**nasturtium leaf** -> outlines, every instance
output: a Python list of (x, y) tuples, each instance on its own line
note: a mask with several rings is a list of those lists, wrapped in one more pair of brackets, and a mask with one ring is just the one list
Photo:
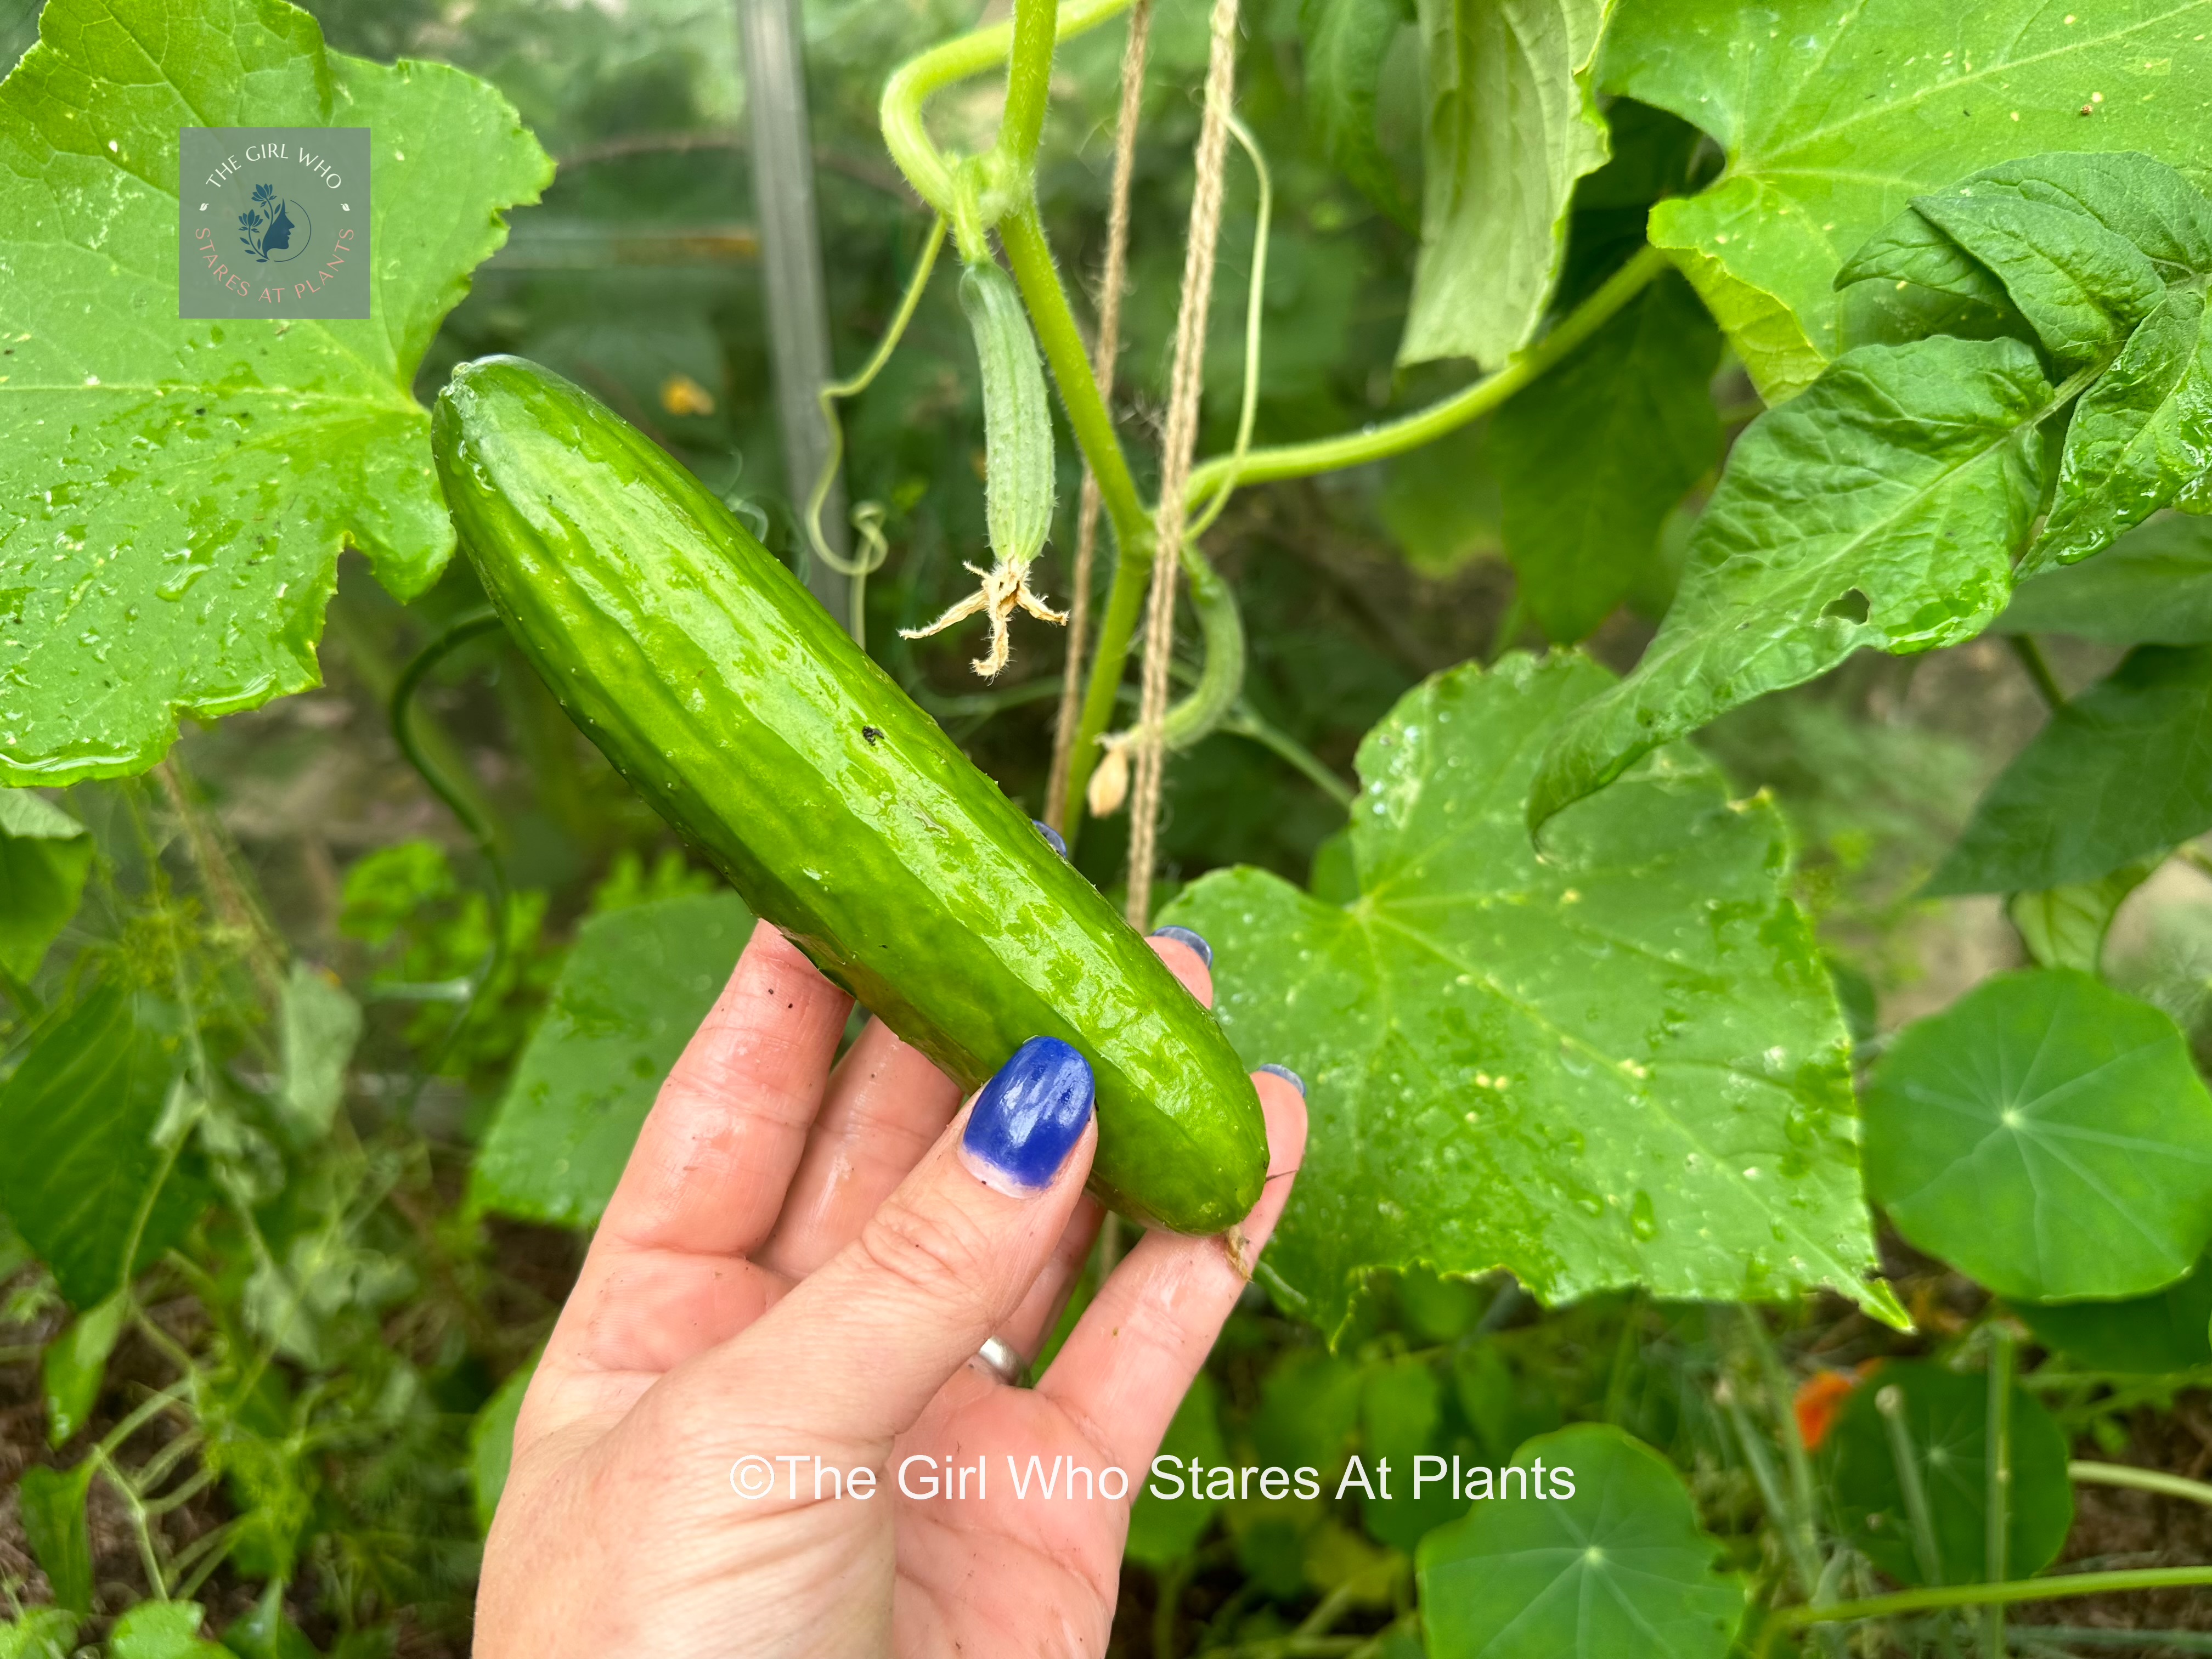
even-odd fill
[(537, 1355), (507, 1378), (476, 1414), (469, 1428), (469, 1476), (475, 1514), (480, 1533), (488, 1533), (511, 1469), (514, 1432), (522, 1401), (541, 1355)]
[(2212, 646), (2139, 646), (2105, 679), (2069, 701), (1993, 782), (1927, 889), (1932, 894), (2035, 890), (2094, 881), (2139, 858), (2164, 852), (2212, 827)]
[[(496, 91), (459, 70), (430, 63), (373, 64), (326, 51), (314, 20), (282, 0), (210, 0), (182, 9), (155, 0), (50, 0), (40, 40), (0, 88), (0, 276), (9, 295), (0, 345), (0, 782), (51, 782), (143, 769), (173, 739), (179, 714), (222, 714), (318, 683), (314, 647), (342, 544), (362, 548), (395, 593), (419, 592), (439, 573), (453, 544), (428, 452), (428, 416), (409, 387), (438, 322), (466, 292), (467, 273), (504, 240), (500, 210), (536, 198), (551, 165)], [(369, 126), (374, 134), (372, 313), (367, 320), (204, 320), (178, 318), (178, 130), (184, 125)]]
[(139, 1022), (128, 993), (103, 985), (69, 1015), (44, 1029), (0, 1093), (0, 1206), (53, 1273), (64, 1298), (80, 1311), (94, 1308), (126, 1282), (125, 1255), (135, 1237), (134, 1273), (174, 1243), (198, 1215), (205, 1194), (151, 1139), (181, 1063), (178, 1042)]
[(2171, 1373), (2212, 1364), (2212, 1255), (2201, 1260), (2187, 1277), (2150, 1296), (2113, 1301), (2044, 1304), (2019, 1301), (2008, 1304), (2043, 1345), (2096, 1370), (2150, 1375)]
[(1711, 468), (1721, 453), (1721, 428), (1709, 386), (1719, 356), (1719, 333), (1687, 285), (1671, 274), (1641, 294), (1565, 361), (1507, 404), (1493, 422), (1490, 442), (1500, 477), (1505, 550), (1517, 574), (1517, 596), (1547, 637), (1564, 643), (1579, 641), (1592, 632), (1630, 593), (1651, 560), (1662, 521), (1685, 493)]
[(1590, 82), (1593, 60), (1613, 0), (1418, 0), (1429, 104), (1425, 136), (1421, 241), (1400, 356), (1401, 363), (1461, 356), (1495, 368), (1534, 337), (1552, 296), (1565, 249), (1567, 216), (1576, 181), (1607, 159), (1606, 127)]
[(1723, 1547), (1699, 1527), (1695, 1504), (1680, 1474), (1657, 1453), (1611, 1425), (1582, 1423), (1528, 1442), (1514, 1457), (1515, 1465), (1543, 1467), (1540, 1482), (1550, 1497), (1479, 1500), (1462, 1519), (1428, 1534), (1417, 1557), (1422, 1614), (1431, 1659), (1611, 1659), (1631, 1653), (1651, 1659), (1721, 1659), (1729, 1651), (1747, 1602), (1744, 1583), (1716, 1566)]
[(1300, 0), (1298, 20), (1310, 131), (1322, 151), (1356, 187), (1391, 216), (1410, 224), (1415, 216), (1407, 192), (1380, 146), (1376, 131), (1377, 83), (1394, 42), (1412, 17), (1411, 0)]
[[(1956, 1373), (1930, 1361), (1887, 1361), (1849, 1395), (1821, 1448), (1848, 1539), (1888, 1576), (1909, 1585), (1975, 1583), (1987, 1580), (1987, 1450), (1990, 1384), (1985, 1375)], [(2073, 1508), (2065, 1437), (2042, 1404), (2015, 1383), (2010, 1403), (2010, 1484), (2007, 1535), (2008, 1576), (2028, 1577), (2055, 1560), (2071, 1524)], [(1924, 1570), (1899, 1471), (1894, 1431), (1881, 1409), (1883, 1392), (1894, 1389), (1905, 1437), (1924, 1499), (1937, 1571), (1933, 1581)]]
[(76, 911), (93, 858), (94, 844), (82, 824), (33, 792), (0, 787), (0, 970), (27, 981), (36, 971), (49, 946)]
[(1607, 38), (1599, 74), (1603, 88), (1672, 110), (1715, 137), (1729, 159), (1722, 180), (1698, 196), (1660, 204), (1650, 232), (1697, 285), (1770, 403), (1807, 387), (1839, 349), (1843, 300), (1832, 285), (1842, 263), (1917, 197), (1945, 189), (1978, 170), (2036, 151), (2148, 151), (2198, 177), (2212, 167), (2212, 2), (2130, 0), (2103, 8), (1958, 10), (1933, 34), (1923, 0), (1875, 0), (1846, 9), (1807, 0), (1746, 8), (1729, 0), (1660, 0), (1622, 9)]
[(1863, 646), (1909, 653), (1954, 643), (1978, 634), (2008, 597), (2012, 557), (2025, 543), (2040, 499), (2041, 452), (2036, 425), (2049, 410), (2050, 390), (2029, 347), (2015, 340), (1968, 341), (1939, 337), (1906, 345), (1860, 347), (1836, 361), (1811, 389), (1756, 419), (1741, 437), (1693, 533), (1676, 599), (1634, 673), (1578, 709), (1553, 741), (1530, 795), (1530, 827), (1617, 777), (1639, 756), (1760, 695), (1817, 677)]
[(1221, 1428), (1219, 1392), (1211, 1376), (1202, 1370), (1194, 1376), (1161, 1443), (1158, 1455), (1176, 1458), (1174, 1478), (1161, 1482), (1157, 1492), (1150, 1478), (1141, 1476), (1131, 1511), (1125, 1553), (1131, 1560), (1157, 1568), (1187, 1558), (1209, 1527), (1223, 1500), (1205, 1492), (1206, 1474), (1192, 1475), (1194, 1462), (1208, 1472), (1224, 1464), (1227, 1452)]
[(56, 1604), (80, 1617), (89, 1616), (94, 1584), (87, 1503), (90, 1479), (97, 1462), (89, 1454), (66, 1471), (42, 1465), (24, 1468), (17, 1486), (19, 1515), (31, 1553), (47, 1578)]
[(2034, 962), (2040, 966), (2070, 968), (2094, 974), (2100, 972), (2104, 945), (2120, 906), (2162, 861), (2155, 856), (2135, 860), (2094, 880), (2039, 890), (2014, 892), (2007, 901), (2006, 911)]
[(2044, 573), (2021, 582), (1993, 627), (2004, 633), (2062, 633), (2112, 644), (2212, 644), (2212, 520), (2169, 514), (2138, 526), (2093, 560)]
[(2008, 1297), (2053, 1302), (2132, 1297), (2157, 1290), (2188, 1273), (2212, 1240), (2212, 1098), (2196, 1073), (2186, 1041), (2168, 1015), (2075, 969), (2049, 969), (2003, 975), (1985, 981), (1944, 1012), (1907, 1026), (1881, 1060), (1865, 1096), (1864, 1158), (1867, 1188), (1904, 1237)]
[(603, 914), (586, 921), (554, 987), (544, 1019), (527, 1042), (471, 1174), (471, 1202), (480, 1208), (556, 1224), (590, 1225), (601, 1215), (659, 1085), (726, 980), (750, 933), (752, 918), (735, 896), (720, 892), (653, 901)]
[(46, 1413), (48, 1444), (59, 1447), (86, 1425), (106, 1375), (106, 1367), (130, 1310), (128, 1296), (120, 1291), (81, 1315), (48, 1343), (41, 1358), (41, 1389)]
[(1633, 1282), (1683, 1298), (1783, 1296), (1825, 1284), (1889, 1313), (1894, 1306), (1862, 1279), (1875, 1261), (1856, 1170), (1845, 1036), (1809, 924), (1786, 893), (1786, 835), (1771, 804), (1731, 802), (1716, 770), (1688, 750), (1671, 750), (1620, 787), (1562, 819), (1545, 860), (1533, 852), (1520, 817), (1537, 753), (1560, 720), (1611, 683), (1607, 671), (1577, 655), (1512, 655), (1490, 672), (1469, 664), (1413, 689), (1362, 743), (1352, 839), (1362, 896), (1332, 907), (1256, 869), (1214, 872), (1184, 890), (1165, 919), (1194, 927), (1216, 946), (1217, 1008), (1247, 1062), (1285, 1062), (1306, 1079), (1314, 1127), (1300, 1182), (1267, 1259), (1281, 1297), (1328, 1332), (1338, 1330), (1365, 1273), (1419, 1262), (1461, 1275), (1504, 1267), (1547, 1302)]

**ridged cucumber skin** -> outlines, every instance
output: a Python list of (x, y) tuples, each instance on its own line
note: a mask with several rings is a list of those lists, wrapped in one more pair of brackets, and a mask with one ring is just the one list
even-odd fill
[(580, 387), (525, 359), (496, 356), (461, 366), (437, 401), (433, 421), (435, 460), (460, 540), (514, 641), (578, 725), (672, 825), (822, 969), (962, 1085), (973, 1090), (1031, 1036), (1053, 1035), (1078, 1047), (1095, 1070), (1099, 1137), (1091, 1190), (1132, 1218), (1193, 1235), (1222, 1231), (1257, 1201), (1267, 1164), (1265, 1127), (1255, 1089), (1222, 1030), (1099, 893), (690, 472)]

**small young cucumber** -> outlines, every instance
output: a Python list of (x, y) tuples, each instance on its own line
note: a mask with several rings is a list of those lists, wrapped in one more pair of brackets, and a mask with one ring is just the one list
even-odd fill
[(985, 427), (987, 532), (992, 550), (1000, 564), (1024, 571), (1037, 556), (1049, 531), (1054, 494), (1054, 439), (1042, 368), (1026, 313), (1011, 279), (994, 259), (966, 265), (960, 282), (961, 303), (972, 329), (978, 360)]
[(1189, 1233), (1218, 1232), (1242, 1217), (1261, 1194), (1267, 1158), (1256, 1092), (1221, 1029), (1119, 915), (696, 478), (587, 392), (538, 365), (508, 356), (464, 364), (437, 401), (433, 427), (437, 465), (460, 538), (515, 641), (571, 715), (619, 770), (767, 921), (967, 1090), (979, 1085), (1028, 1037), (1048, 1034), (1074, 1044), (1095, 1070), (1099, 1137), (1091, 1188), (1133, 1218)]

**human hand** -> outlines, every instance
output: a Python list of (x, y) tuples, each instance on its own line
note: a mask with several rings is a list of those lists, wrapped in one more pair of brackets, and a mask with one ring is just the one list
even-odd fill
[[(522, 1405), (510, 1474), (485, 1550), (474, 1649), (481, 1659), (741, 1655), (837, 1658), (1103, 1655), (1113, 1616), (1130, 1499), (1017, 1497), (1006, 1462), (1122, 1469), (1133, 1496), (1175, 1411), (1245, 1283), (1221, 1240), (1149, 1233), (1111, 1274), (1035, 1389), (1009, 1386), (975, 1355), (994, 1334), (1030, 1357), (1050, 1332), (1103, 1216), (1083, 1190), (1095, 1145), (1089, 1068), (1064, 1044), (1030, 1044), (963, 1111), (955, 1085), (875, 1021), (830, 1069), (852, 1002), (774, 929), (762, 923), (650, 1112)], [(1285, 1074), (1255, 1073), (1271, 1144), (1268, 1183), (1243, 1230), (1255, 1259), (1286, 1201), (1307, 1130), (1301, 1091)], [(911, 1457), (937, 1474), (987, 1460), (981, 1497), (902, 1497), (898, 1470)], [(1162, 959), (1210, 1006), (1207, 959), (1185, 942), (1155, 939)], [(778, 1459), (768, 1496), (740, 1496), (740, 1458)], [(872, 1471), (873, 1495), (834, 1497), (823, 1468)]]

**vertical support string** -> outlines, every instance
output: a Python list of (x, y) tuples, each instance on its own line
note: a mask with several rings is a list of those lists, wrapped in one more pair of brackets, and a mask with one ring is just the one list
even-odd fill
[(1139, 723), (1133, 737), (1135, 765), (1126, 915), (1140, 929), (1148, 924), (1165, 756), (1162, 729), (1168, 702), (1175, 609), (1187, 518), (1185, 495), (1194, 459), (1200, 408), (1204, 349), (1222, 211), (1230, 112), (1233, 97), (1238, 0), (1214, 0), (1209, 62), (1172, 368), (1147, 616)]
[[(1109, 214), (1108, 237), (1093, 369), (1102, 398), (1111, 406), (1123, 291), (1126, 286), (1131, 194), (1152, 0), (1137, 0), (1131, 14), (1121, 71), (1121, 88)], [(1079, 502), (1075, 556), (1067, 614), (1065, 677), (1060, 701), (1044, 812), (1045, 821), (1056, 830), (1065, 831), (1067, 786), (1084, 694), (1083, 678), (1102, 498), (1096, 476), (1085, 465)]]

